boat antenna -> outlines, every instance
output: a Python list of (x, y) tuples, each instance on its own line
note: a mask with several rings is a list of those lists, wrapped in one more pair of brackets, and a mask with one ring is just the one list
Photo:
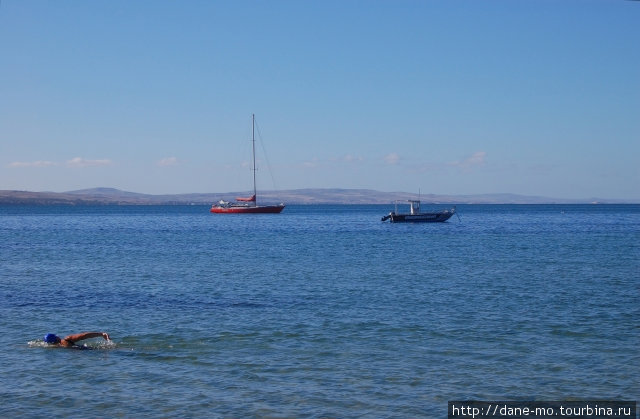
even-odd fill
[(258, 196), (257, 195), (256, 186), (256, 170), (255, 149), (255, 114), (252, 113), (252, 145), (253, 167), (253, 183), (254, 197)]

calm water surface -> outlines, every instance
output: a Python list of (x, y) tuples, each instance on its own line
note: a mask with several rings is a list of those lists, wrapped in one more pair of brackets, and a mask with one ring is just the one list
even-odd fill
[[(288, 206), (281, 215), (213, 215), (204, 206), (102, 207), (0, 207), (0, 345), (0, 404), (6, 417), (48, 415), (70, 417), (411, 417), (446, 418), (447, 400), (480, 399), (491, 400), (640, 399), (640, 205), (460, 205), (460, 216), (442, 224), (391, 224), (379, 222), (391, 206)], [(92, 352), (45, 348), (40, 342), (45, 333), (69, 334), (87, 330), (107, 330), (114, 342), (89, 341)]]

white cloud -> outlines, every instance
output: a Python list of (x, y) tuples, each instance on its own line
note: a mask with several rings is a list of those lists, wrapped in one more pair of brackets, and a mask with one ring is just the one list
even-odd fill
[(168, 157), (160, 160), (157, 163), (158, 166), (174, 166), (178, 164), (178, 159), (175, 157)]
[(307, 161), (302, 163), (303, 167), (310, 168), (314, 168), (319, 167), (320, 163), (319, 164), (319, 159), (315, 158), (314, 157), (311, 161)]
[(362, 157), (358, 156), (354, 156), (350, 154), (348, 154), (343, 157), (343, 161), (350, 163), (353, 162), (357, 162), (365, 160)]
[[(94, 160), (86, 159), (79, 157), (77, 157), (70, 160), (66, 161), (65, 165), (68, 167), (89, 167), (104, 166), (111, 165), (112, 161), (108, 159), (100, 159)], [(49, 161), (34, 161), (32, 162), (13, 162), (8, 164), (8, 167), (13, 168), (40, 167), (45, 167), (60, 166), (61, 164), (57, 162)]]
[(35, 161), (33, 162), (13, 162), (8, 165), (8, 167), (14, 168), (25, 167), (44, 167), (55, 166), (58, 164), (57, 163), (49, 161)]
[(336, 157), (332, 157), (327, 160), (328, 161), (326, 162), (339, 164), (340, 163), (352, 163), (364, 161), (364, 158), (350, 154), (346, 154), (346, 155)]
[(384, 160), (387, 164), (392, 165), (396, 165), (398, 164), (400, 160), (400, 156), (396, 153), (395, 152), (389, 154), (384, 157)]
[(485, 158), (487, 153), (483, 151), (478, 151), (473, 154), (465, 159), (461, 161), (455, 161), (450, 163), (450, 166), (458, 167), (464, 169), (469, 169), (481, 166), (485, 164)]
[(66, 163), (68, 167), (87, 167), (106, 166), (112, 164), (111, 160), (107, 159), (100, 159), (94, 160), (86, 159), (79, 157), (77, 157), (67, 161)]
[(471, 156), (465, 160), (465, 164), (475, 166), (479, 165), (483, 165), (485, 162), (485, 158), (487, 153), (483, 151), (478, 151)]

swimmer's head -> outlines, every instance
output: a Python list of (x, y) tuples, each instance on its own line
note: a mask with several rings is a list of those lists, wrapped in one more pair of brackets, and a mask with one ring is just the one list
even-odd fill
[(44, 342), (50, 344), (55, 344), (60, 343), (61, 339), (56, 335), (51, 333), (44, 335)]

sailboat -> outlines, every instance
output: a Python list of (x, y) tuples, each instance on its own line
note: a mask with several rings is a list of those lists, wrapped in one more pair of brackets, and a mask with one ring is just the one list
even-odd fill
[(236, 198), (236, 202), (229, 202), (222, 200), (215, 204), (213, 204), (210, 210), (211, 213), (226, 214), (236, 214), (249, 213), (253, 214), (258, 213), (279, 213), (285, 208), (285, 204), (281, 203), (276, 205), (257, 205), (256, 177), (255, 143), (255, 115), (252, 113), (252, 134), (253, 186), (253, 195), (250, 197), (240, 197)]

